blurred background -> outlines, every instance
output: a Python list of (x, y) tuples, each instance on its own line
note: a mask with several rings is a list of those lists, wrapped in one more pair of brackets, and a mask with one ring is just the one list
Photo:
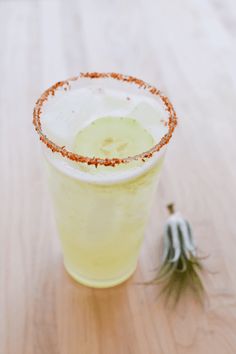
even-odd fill
[[(235, 221), (236, 183), (236, 121), (235, 117), (236, 87), (236, 4), (235, 0), (33, 0), (0, 0), (0, 240), (0, 354), (40, 353), (61, 354), (110, 354), (197, 353), (232, 354), (236, 352), (236, 286), (235, 273), (236, 225)], [(45, 89), (56, 82), (85, 71), (113, 71), (136, 76), (156, 86), (170, 97), (179, 118), (179, 125), (168, 152), (139, 267), (133, 281), (147, 280), (156, 261), (159, 238), (167, 213), (164, 206), (173, 200), (192, 223), (199, 248), (209, 255), (208, 265), (218, 273), (208, 277), (209, 306), (205, 311), (191, 301), (177, 313), (168, 312), (162, 303), (155, 304), (155, 289), (133, 288), (130, 284), (103, 292), (75, 285), (66, 275), (61, 264), (60, 251), (42, 167), (40, 146), (31, 122), (34, 103)]]

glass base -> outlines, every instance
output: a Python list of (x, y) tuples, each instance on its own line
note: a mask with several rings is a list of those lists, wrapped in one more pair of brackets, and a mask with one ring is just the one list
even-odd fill
[(136, 265), (132, 269), (121, 277), (113, 279), (103, 280), (98, 280), (86, 278), (75, 272), (71, 271), (69, 267), (67, 266), (65, 262), (64, 261), (64, 266), (66, 270), (73, 279), (79, 283), (86, 286), (94, 288), (108, 288), (113, 287), (122, 283), (132, 276), (136, 269)]

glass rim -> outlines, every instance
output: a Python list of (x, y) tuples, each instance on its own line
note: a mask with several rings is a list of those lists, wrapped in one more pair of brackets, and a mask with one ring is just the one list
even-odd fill
[[(115, 167), (117, 165), (137, 160), (145, 161), (145, 160), (150, 158), (163, 147), (168, 144), (177, 125), (177, 118), (176, 113), (168, 97), (155, 87), (142, 80), (135, 77), (111, 72), (107, 73), (89, 72), (81, 73), (77, 76), (56, 83), (46, 90), (43, 93), (37, 101), (34, 108), (33, 115), (33, 123), (36, 131), (39, 135), (40, 140), (54, 153), (55, 151), (64, 157), (74, 162), (83, 163), (90, 165), (99, 166), (99, 165)], [(42, 108), (50, 96), (54, 96), (56, 91), (61, 88), (62, 88), (66, 91), (70, 89), (70, 83), (84, 78), (93, 79), (114, 79), (129, 84), (133, 83), (139, 88), (146, 90), (154, 96), (158, 96), (161, 100), (168, 114), (168, 121), (166, 122), (168, 126), (168, 132), (164, 134), (158, 143), (148, 150), (136, 155), (123, 158), (104, 158), (83, 156), (68, 150), (63, 146), (58, 145), (47, 137), (42, 130), (41, 121)]]

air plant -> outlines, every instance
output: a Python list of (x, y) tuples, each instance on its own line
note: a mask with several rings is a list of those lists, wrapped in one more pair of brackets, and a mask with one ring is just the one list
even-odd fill
[(196, 247), (194, 243), (191, 227), (188, 221), (183, 218), (179, 212), (175, 212), (173, 203), (166, 206), (171, 214), (166, 223), (164, 228), (163, 247), (163, 254), (161, 263), (157, 275), (149, 284), (163, 284), (161, 294), (165, 295), (167, 302), (172, 299), (174, 306), (179, 302), (180, 297), (187, 289), (191, 289), (197, 297), (202, 303), (204, 292), (204, 288), (199, 273), (203, 268), (200, 257), (197, 256)]

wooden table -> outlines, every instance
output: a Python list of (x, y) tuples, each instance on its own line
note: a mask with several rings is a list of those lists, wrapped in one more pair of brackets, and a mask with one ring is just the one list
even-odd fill
[[(22, 1), (0, 0), (0, 167), (0, 238), (0, 354), (218, 354), (234, 354), (236, 350), (236, 256), (236, 137), (236, 97), (236, 0), (138, 0)], [(31, 123), (33, 106), (40, 93), (54, 82), (84, 71), (114, 71), (131, 74), (151, 82), (167, 93), (175, 105), (180, 121), (178, 129), (169, 149), (138, 268), (132, 279), (120, 286), (106, 290), (94, 290), (76, 284), (64, 271), (46, 183), (43, 173), (40, 146)], [(217, 274), (206, 274), (204, 278), (209, 299), (203, 309), (190, 295), (174, 311), (167, 308), (162, 300), (156, 300), (158, 288), (135, 284), (152, 278), (152, 269), (157, 263), (161, 232), (167, 213), (164, 206), (172, 200), (192, 223), (199, 248), (210, 255), (205, 265)]]

